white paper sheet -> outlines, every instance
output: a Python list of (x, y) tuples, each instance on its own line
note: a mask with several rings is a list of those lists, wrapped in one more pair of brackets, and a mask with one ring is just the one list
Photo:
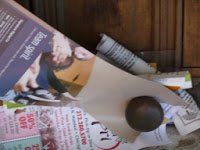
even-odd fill
[(138, 75), (141, 77), (152, 81), (157, 82), (168, 87), (175, 87), (179, 89), (187, 89), (192, 88), (192, 84), (191, 77), (190, 73), (187, 71), (181, 71), (177, 72), (170, 72), (166, 73), (152, 74), (148, 74)]
[(155, 130), (150, 132), (142, 133), (138, 136), (133, 144), (133, 146), (132, 144), (134, 150), (137, 150), (148, 147), (157, 146), (166, 145), (172, 143), (170, 139), (169, 139), (167, 134), (166, 131), (166, 124), (161, 125), (160, 127)]
[(163, 109), (165, 118), (169, 119), (173, 119), (172, 118), (177, 111), (182, 107), (180, 106), (175, 106), (165, 103), (160, 103)]
[(3, 106), (0, 106), (0, 112), (3, 112), (4, 110)]
[(200, 111), (192, 96), (188, 93), (186, 91), (180, 90), (177, 92), (180, 97), (185, 101), (187, 105), (184, 107), (183, 107), (174, 115), (173, 119), (176, 126), (178, 130), (181, 135), (185, 135), (190, 133), (200, 128)]

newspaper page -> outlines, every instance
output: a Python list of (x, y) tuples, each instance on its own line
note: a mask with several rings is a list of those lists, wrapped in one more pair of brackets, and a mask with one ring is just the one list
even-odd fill
[(42, 149), (55, 150), (91, 150), (114, 149), (124, 149), (129, 150), (134, 149), (133, 145), (112, 132), (102, 124), (90, 115), (79, 108), (73, 107), (55, 107), (33, 106), (27, 106), (25, 107), (19, 107), (10, 109), (6, 108), (5, 113), (10, 116), (17, 114), (30, 113), (36, 112), (38, 121), (38, 128), (40, 132), (42, 144)]
[(79, 108), (73, 107), (55, 107), (33, 106), (27, 106), (23, 107), (9, 108), (11, 106), (4, 105), (5, 114), (11, 116), (11, 115), (36, 112), (37, 116), (38, 128), (40, 132), (42, 144), (43, 149), (62, 149), (66, 150), (77, 149), (83, 149), (88, 150), (92, 149), (96, 150), (105, 149), (115, 149), (124, 150), (122, 149), (130, 150), (135, 149), (133, 150), (149, 147), (161, 145), (166, 145), (171, 143), (166, 132), (166, 124), (161, 125), (160, 127), (153, 131), (149, 132), (138, 133), (138, 135), (135, 140), (131, 143), (118, 136), (107, 128), (102, 124), (90, 115)]
[(172, 142), (167, 135), (166, 130), (166, 124), (161, 125), (160, 127), (153, 131), (145, 133), (141, 133), (136, 139), (133, 144), (133, 147), (136, 149), (140, 149), (148, 147), (156, 146), (165, 145), (172, 143)]

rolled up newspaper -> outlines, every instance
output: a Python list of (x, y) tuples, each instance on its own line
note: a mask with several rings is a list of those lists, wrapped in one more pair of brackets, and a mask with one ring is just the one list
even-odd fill
[(131, 73), (138, 74), (144, 74), (148, 72), (149, 73), (155, 73), (156, 71), (156, 69), (152, 67), (149, 66), (145, 61), (138, 57), (130, 51), (105, 34), (101, 34), (102, 38), (98, 45), (97, 45), (96, 49), (105, 56), (113, 61), (126, 70)]

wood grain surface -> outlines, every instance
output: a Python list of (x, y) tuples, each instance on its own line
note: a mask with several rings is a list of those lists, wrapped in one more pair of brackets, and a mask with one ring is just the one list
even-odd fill
[(200, 67), (200, 58), (199, 60), (200, 52), (200, 12), (200, 1), (198, 0), (185, 0), (184, 11), (184, 39), (183, 44), (184, 42), (183, 55), (183, 66), (186, 67)]

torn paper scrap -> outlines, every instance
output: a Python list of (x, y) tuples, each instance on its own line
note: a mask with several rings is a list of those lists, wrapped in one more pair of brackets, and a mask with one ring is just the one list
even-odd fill
[(160, 103), (163, 109), (164, 113), (164, 117), (168, 119), (172, 119), (173, 115), (182, 107), (180, 106), (175, 106), (165, 103)]
[(177, 91), (177, 94), (186, 102), (186, 106), (181, 108), (180, 109), (180, 110), (176, 112), (173, 118), (173, 120), (177, 129), (181, 135), (185, 135), (190, 133), (200, 128), (200, 111), (192, 96), (187, 92), (182, 90), (178, 90), (180, 91)]
[(153, 131), (149, 132), (144, 132), (139, 135), (134, 142), (133, 145), (132, 144), (134, 150), (138, 150), (143, 148), (157, 146), (166, 145), (172, 143), (167, 134), (166, 129), (166, 124), (161, 125), (160, 127)]
[(157, 82), (173, 90), (186, 89), (192, 88), (192, 82), (190, 73), (187, 71), (181, 71), (177, 72), (162, 73), (154, 74), (148, 74), (138, 75), (141, 77), (152, 81)]

